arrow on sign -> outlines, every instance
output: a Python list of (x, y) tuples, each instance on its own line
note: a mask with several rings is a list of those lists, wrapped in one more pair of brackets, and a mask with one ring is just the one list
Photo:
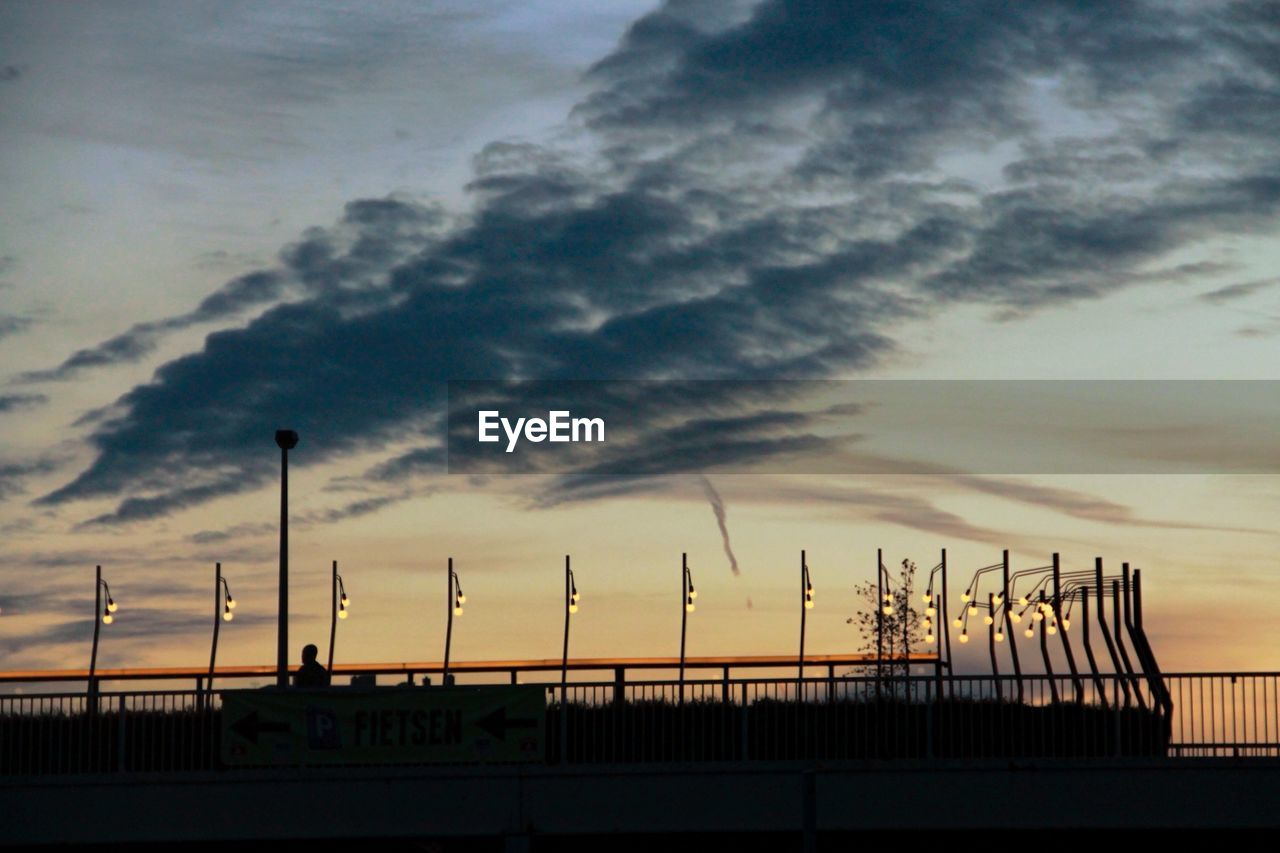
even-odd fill
[(505, 707), (499, 707), (493, 711), (475, 722), (478, 727), (487, 733), (500, 740), (505, 740), (507, 729), (521, 729), (536, 728), (537, 720), (530, 718), (514, 718), (508, 719)]
[(288, 723), (267, 721), (260, 719), (256, 709), (231, 725), (230, 730), (253, 744), (257, 743), (259, 734), (270, 733), (289, 733), (291, 729)]

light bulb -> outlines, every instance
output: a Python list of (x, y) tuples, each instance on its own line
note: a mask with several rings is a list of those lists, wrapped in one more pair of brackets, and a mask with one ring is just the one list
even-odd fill
[(925, 636), (925, 643), (931, 644), (935, 641), (935, 637), (931, 632)]
[(971, 597), (970, 593), (971, 592), (967, 591), (961, 595), (962, 602), (969, 602)]
[(106, 608), (108, 612), (113, 613), (118, 610), (118, 606), (110, 596), (107, 603)]
[(102, 620), (104, 624), (112, 624), (114, 617), (109, 613), (104, 613)]
[(457, 598), (457, 602), (460, 604), (465, 604), (467, 600), (467, 597), (459, 591)]
[(1039, 622), (1043, 620), (1043, 613), (1037, 610), (1037, 611), (1033, 613), (1033, 619), (1035, 622)]
[(1047, 634), (1052, 635), (1056, 634), (1057, 630), (1056, 626), (1050, 622), (1046, 629)]
[(885, 593), (883, 597), (885, 602), (888, 602), (892, 601), (892, 594), (890, 593)]
[(580, 600), (580, 595), (575, 589), (571, 595), (571, 599), (574, 603)]
[(931, 628), (932, 624), (931, 620), (927, 619), (923, 620), (922, 628), (923, 627), (927, 629)]
[(228, 597), (226, 602), (226, 606), (231, 609), (236, 609), (237, 603), (234, 598)]
[(1030, 638), (1034, 637), (1034, 629), (1030, 626), (1025, 629), (1024, 634), (1025, 637)]
[(922, 599), (925, 604), (930, 603), (932, 599), (932, 593), (927, 592), (922, 595)]
[(926, 616), (931, 617), (935, 616), (937, 610), (933, 606), (927, 607), (925, 612)]
[(994, 605), (998, 605), (1002, 604), (1004, 599), (1002, 595), (995, 595), (994, 598)]
[(455, 606), (453, 612), (455, 616), (461, 616), (463, 613), (463, 608), (460, 606)]
[(812, 599), (806, 599), (804, 603), (804, 609), (812, 609), (814, 606)]
[(962, 627), (963, 621), (960, 617), (956, 617), (953, 621), (953, 626), (957, 628)]
[(1025, 595), (1019, 598), (1019, 604), (1024, 607), (1028, 605), (1029, 602)]
[(689, 590), (689, 598), (696, 599), (698, 595), (697, 591), (693, 587), (691, 583)]
[(230, 621), (234, 618), (234, 614), (229, 610), (225, 610), (221, 618), (225, 621)]
[(695, 606), (691, 601), (686, 604), (686, 611), (691, 613), (695, 611)]
[(1015, 625), (1021, 622), (1021, 615), (1015, 612), (1010, 612), (1009, 616), (1011, 620)]
[(338, 612), (338, 618), (344, 620), (348, 618), (348, 612), (345, 608), (341, 608)]
[(962, 643), (967, 643), (969, 639), (967, 633), (961, 633), (958, 640)]
[(995, 642), (1004, 642), (1004, 632), (997, 631), (994, 636)]
[(984, 617), (984, 625), (990, 626), (994, 624), (994, 618), (989, 614)]
[(891, 606), (887, 605), (883, 609), (884, 615), (892, 615), (895, 609)]
[(578, 612), (578, 605), (571, 603), (569, 606), (568, 611), (570, 614), (574, 614)]
[(348, 596), (344, 593), (340, 599), (340, 605), (345, 608), (350, 606), (350, 601)]
[(971, 603), (968, 608), (969, 615), (976, 615), (978, 611), (977, 606)]
[(1062, 621), (1062, 627), (1064, 631), (1065, 631), (1070, 629), (1070, 620), (1065, 618)]

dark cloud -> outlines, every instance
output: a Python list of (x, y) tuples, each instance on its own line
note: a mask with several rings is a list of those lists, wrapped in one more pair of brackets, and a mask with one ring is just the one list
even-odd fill
[[(352, 202), (336, 228), (310, 232), (282, 253), (282, 268), (224, 286), (193, 313), (205, 321), (268, 304), (246, 327), (210, 334), (202, 351), (162, 364), (151, 382), (130, 390), (92, 427), (93, 463), (42, 503), (130, 495), (99, 523), (149, 518), (262, 484), (274, 475), (273, 429), (288, 424), (304, 436), (293, 458), (302, 465), (404, 441), (442, 428), (443, 382), (452, 378), (794, 378), (848, 375), (894, 354), (896, 324), (965, 302), (985, 303), (1012, 316), (1052, 304), (1098, 297), (1168, 270), (1220, 267), (1221, 258), (1195, 257), (1215, 236), (1274, 233), (1280, 208), (1280, 160), (1266, 133), (1280, 110), (1280, 71), (1274, 56), (1280, 24), (1265, 4), (834, 3), (769, 0), (749, 8), (672, 2), (638, 21), (587, 78), (595, 90), (576, 109), (596, 144), (597, 156), (505, 142), (478, 153), (471, 214), (444, 227), (437, 212), (403, 207), (393, 200)], [(748, 434), (715, 444), (656, 420), (637, 470), (660, 476), (823, 445), (818, 435)], [(158, 331), (146, 324), (58, 368), (138, 357)], [(436, 466), (439, 444), (426, 442), (370, 472), (380, 482)], [(937, 530), (958, 530), (959, 520), (914, 503), (879, 510)], [(749, 419), (763, 404), (756, 398), (710, 417)], [(563, 478), (545, 502), (568, 499), (575, 483), (607, 486)]]
[(22, 493), (25, 488), (25, 480), (30, 476), (49, 473), (56, 469), (57, 464), (53, 459), (45, 457), (29, 461), (13, 462), (0, 461), (0, 501), (12, 495)]
[(48, 402), (48, 397), (42, 394), (29, 394), (20, 393), (16, 394), (0, 394), (0, 414), (4, 414), (22, 409), (40, 406)]
[(1212, 291), (1200, 294), (1199, 299), (1214, 304), (1220, 304), (1246, 297), (1263, 290), (1280, 284), (1280, 278), (1270, 278), (1238, 283), (1222, 287)]
[(0, 340), (10, 336), (18, 334), (24, 331), (32, 325), (33, 319), (26, 316), (4, 314), (0, 314)]

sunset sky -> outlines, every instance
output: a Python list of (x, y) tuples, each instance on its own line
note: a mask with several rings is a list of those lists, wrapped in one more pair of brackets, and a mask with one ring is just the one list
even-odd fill
[[(797, 468), (779, 464), (777, 418), (796, 411), (746, 394), (719, 399), (716, 426), (751, 438), (752, 456), (709, 457), (723, 437), (646, 423), (640, 439), (666, 449), (651, 477), (587, 478), (571, 466), (527, 475), (446, 473), (442, 451), (445, 381), (467, 379), (717, 380), (818, 379), (1061, 380), (1280, 380), (1280, 13), (1274, 3), (906, 3), (540, 0), (418, 3), (6, 2), (0, 6), (0, 654), (0, 669), (87, 666), (95, 563), (122, 606), (104, 637), (99, 666), (198, 664), (207, 661), (214, 562), (219, 560), (241, 606), (220, 640), (222, 663), (274, 663), (280, 426), (302, 435), (291, 457), (292, 649), (328, 639), (329, 560), (339, 560), (353, 606), (339, 632), (338, 661), (438, 660), (443, 650), (445, 562), (452, 555), (469, 598), (452, 646), (455, 660), (559, 656), (563, 555), (572, 554), (583, 607), (574, 620), (573, 655), (673, 655), (678, 651), (680, 556), (687, 551), (701, 595), (690, 621), (690, 654), (788, 654), (796, 649), (799, 550), (806, 549), (818, 599), (808, 621), (811, 652), (856, 651), (854, 584), (874, 580), (876, 548), (891, 567), (909, 557), (926, 573), (946, 547), (956, 583), (1010, 548), (1015, 568), (1044, 565), (1056, 550), (1070, 569), (1128, 561), (1143, 569), (1147, 629), (1165, 671), (1280, 669), (1273, 623), (1280, 601), (1280, 455), (1266, 444), (1275, 423), (1240, 421), (1264, 437), (1245, 465), (1235, 438), (1175, 475), (1109, 461), (1075, 469), (934, 471), (914, 455), (901, 474), (851, 474), (818, 452)], [(1145, 420), (1140, 455), (1166, 461), (1185, 451), (1184, 432)], [(722, 495), (741, 575), (732, 574), (702, 476)], [(981, 670), (986, 649), (977, 643), (960, 665)], [(948, 444), (945, 412), (926, 435)]]

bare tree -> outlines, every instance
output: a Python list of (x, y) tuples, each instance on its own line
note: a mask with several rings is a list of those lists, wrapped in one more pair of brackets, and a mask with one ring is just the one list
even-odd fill
[[(877, 650), (878, 615), (883, 639), (883, 654), (885, 662), (879, 668), (880, 677), (890, 684), (895, 679), (909, 674), (909, 664), (905, 661), (914, 643), (922, 641), (922, 616), (915, 608), (914, 582), (917, 566), (913, 560), (903, 559), (898, 579), (883, 591), (888, 599), (878, 598), (878, 584), (873, 581), (855, 586), (855, 592), (865, 604), (854, 616), (847, 618), (847, 624), (855, 625), (860, 641), (858, 651), (875, 654)], [(878, 669), (874, 663), (855, 668), (855, 674), (874, 675)], [(898, 655), (904, 656), (900, 662), (893, 659)], [(887, 606), (890, 612), (883, 612)]]

